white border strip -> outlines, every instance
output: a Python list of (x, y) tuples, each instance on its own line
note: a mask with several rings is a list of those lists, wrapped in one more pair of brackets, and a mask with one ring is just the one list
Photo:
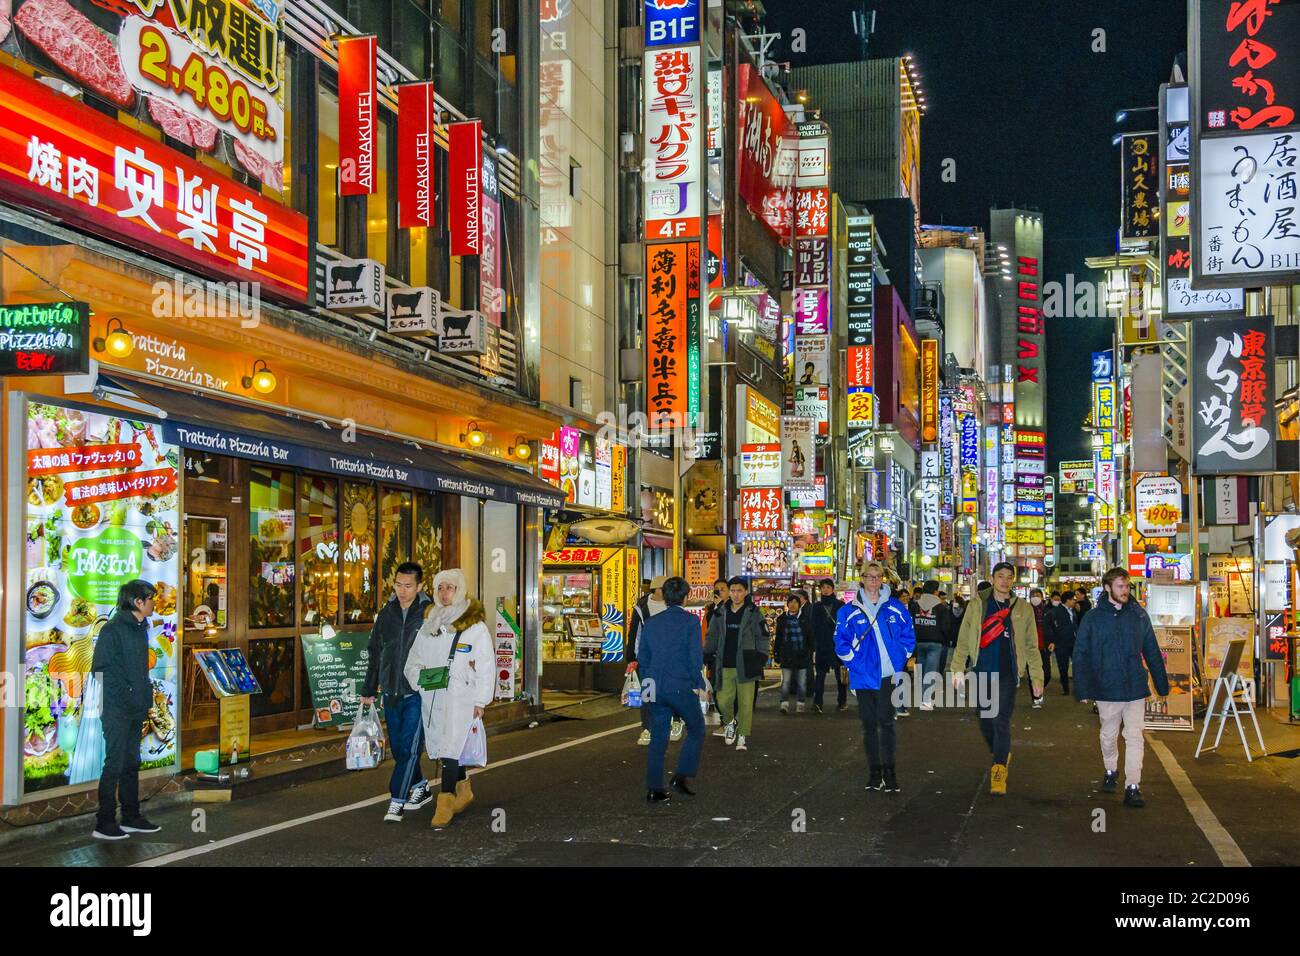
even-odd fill
[(1225, 867), (1248, 867), (1253, 866), (1244, 853), (1201, 796), (1166, 745), (1148, 733), (1146, 737), (1152, 750), (1156, 755), (1182, 798), (1190, 814)]
[[(188, 849), (178, 851), (133, 864), (137, 867), (159, 867), (209, 853), (278, 832), (381, 803), (390, 799), (390, 793), (386, 793), (343, 806), (282, 822)], [(477, 774), (581, 745), (608, 736), (641, 727), (640, 722), (615, 728), (546, 748), (504, 759), (481, 768), (473, 768), (467, 771), (467, 775)]]

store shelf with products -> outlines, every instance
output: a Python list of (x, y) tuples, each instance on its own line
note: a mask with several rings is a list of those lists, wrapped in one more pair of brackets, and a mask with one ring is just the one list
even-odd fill
[(601, 661), (603, 631), (597, 596), (599, 592), (599, 571), (564, 571), (542, 574), (543, 662), (576, 661)]

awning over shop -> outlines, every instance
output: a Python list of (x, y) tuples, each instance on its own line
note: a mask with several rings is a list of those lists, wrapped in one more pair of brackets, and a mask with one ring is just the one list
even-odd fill
[(398, 442), (358, 431), (345, 441), (343, 431), (324, 422), (250, 407), (191, 391), (174, 389), (125, 377), (110, 378), (101, 374), (96, 388), (112, 401), (113, 394), (125, 392), (160, 410), (164, 440), (183, 447), (275, 464), (508, 503), (554, 508), (564, 506), (564, 494), (552, 485), (509, 464), (481, 461), (414, 442)]

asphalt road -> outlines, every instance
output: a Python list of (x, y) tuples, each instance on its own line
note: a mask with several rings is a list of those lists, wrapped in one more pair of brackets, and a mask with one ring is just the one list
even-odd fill
[[(1161, 866), (1282, 865), (1300, 859), (1300, 829), (1294, 826), (1295, 790), (1289, 761), (1276, 757), (1248, 765), (1238, 746), (1194, 762), (1194, 734), (1149, 734), (1143, 788), (1148, 807), (1136, 811), (1098, 790), (1101, 773), (1096, 716), (1052, 686), (1044, 710), (1032, 711), (1026, 687), (1017, 702), (1009, 793), (1005, 798), (988, 795), (989, 755), (971, 711), (916, 712), (898, 723), (900, 794), (869, 793), (855, 701), (848, 712), (781, 716), (774, 689), (762, 693), (748, 752), (738, 754), (711, 735), (706, 742), (696, 797), (676, 796), (667, 804), (647, 805), (642, 784), (645, 750), (635, 745), (637, 723), (627, 711), (592, 720), (564, 720), (489, 740), (490, 767), (472, 776), (477, 802), (443, 831), (430, 828), (433, 805), (409, 814), (401, 824), (383, 823), (388, 768), (341, 776), (234, 802), (145, 810), (164, 832), (120, 844), (101, 844), (80, 830), (0, 849), (0, 865), (337, 866), (361, 865), (626, 865)], [(678, 745), (670, 746), (669, 769)]]

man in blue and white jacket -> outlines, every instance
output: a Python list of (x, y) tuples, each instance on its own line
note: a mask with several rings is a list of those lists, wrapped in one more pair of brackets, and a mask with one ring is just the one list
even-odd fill
[(902, 674), (916, 643), (912, 617), (884, 582), (884, 567), (877, 562), (869, 562), (862, 567), (860, 587), (852, 602), (843, 606), (838, 613), (835, 637), (836, 654), (847, 664), (850, 686), (857, 698), (870, 774), (868, 790), (899, 791), (895, 768), (896, 750), (895, 712), (891, 698), (895, 674)]

